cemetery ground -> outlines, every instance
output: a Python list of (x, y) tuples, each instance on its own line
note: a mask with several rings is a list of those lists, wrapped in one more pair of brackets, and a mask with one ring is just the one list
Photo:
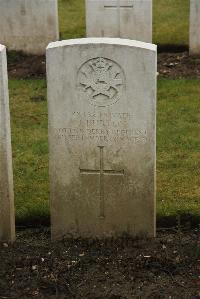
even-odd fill
[[(162, 76), (158, 79), (157, 132), (157, 213), (159, 222), (175, 225), (177, 215), (180, 214), (182, 221), (193, 224), (197, 223), (200, 209), (199, 194), (199, 172), (200, 166), (198, 146), (199, 142), (199, 116), (200, 82), (200, 78), (190, 79), (177, 79), (163, 78)], [(12, 120), (12, 143), (13, 147), (16, 215), (17, 223), (22, 225), (45, 224), (49, 224), (48, 159), (47, 116), (46, 83), (45, 79), (26, 79), (22, 80), (14, 79), (10, 79), (10, 101)]]
[[(48, 146), (47, 137), (47, 107), (46, 84), (44, 73), (45, 66), (44, 57), (26, 57), (31, 63), (23, 62), (25, 68), (21, 67), (21, 56), (10, 53), (9, 58), (10, 78), (9, 82), (11, 111), (16, 213), (17, 229), (17, 242), (12, 246), (2, 243), (0, 253), (0, 298), (135, 298), (181, 298), (196, 298), (200, 297), (199, 288), (199, 272), (198, 261), (200, 256), (199, 245), (199, 230), (198, 226), (200, 206), (199, 197), (199, 175), (200, 163), (198, 147), (199, 141), (199, 109), (200, 91), (199, 62), (198, 58), (190, 59), (186, 53), (168, 53), (159, 54), (159, 65), (157, 119), (157, 206), (158, 228), (157, 236), (155, 240), (138, 239), (132, 240), (127, 235), (117, 240), (104, 240), (100, 241), (67, 239), (54, 243), (50, 242), (49, 219)], [(187, 63), (174, 64), (173, 57), (186, 57)], [(32, 71), (33, 62), (36, 69)]]
[[(17, 237), (16, 244), (0, 244), (0, 298), (82, 298), (86, 299), (168, 298), (200, 298), (200, 270), (198, 264), (200, 257), (199, 231), (200, 189), (199, 117), (200, 85), (200, 58), (189, 58), (187, 50), (188, 36), (189, 0), (154, 0), (154, 42), (159, 44), (162, 51), (158, 56), (158, 70), (160, 74), (158, 78), (157, 131), (157, 238), (148, 240), (144, 237), (140, 239), (131, 239), (127, 236), (114, 240), (86, 240), (67, 238), (53, 244), (50, 239), (49, 192), (48, 165), (47, 104), (45, 72), (45, 57), (25, 56), (18, 53), (9, 53), (9, 80), (14, 173)], [(84, 0), (59, 0), (59, 6), (61, 39), (85, 36), (84, 21)]]

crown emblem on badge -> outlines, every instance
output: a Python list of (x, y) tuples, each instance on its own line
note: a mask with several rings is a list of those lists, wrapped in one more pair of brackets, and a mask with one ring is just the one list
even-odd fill
[(95, 61), (91, 61), (90, 64), (94, 71), (98, 73), (98, 72), (102, 73), (103, 72), (107, 72), (112, 65), (112, 64), (108, 62), (103, 58), (99, 58)]

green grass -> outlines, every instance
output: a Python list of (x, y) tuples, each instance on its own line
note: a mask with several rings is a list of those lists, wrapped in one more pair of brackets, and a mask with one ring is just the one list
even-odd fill
[(153, 6), (153, 42), (157, 44), (163, 45), (167, 44), (174, 45), (188, 45), (189, 41), (189, 0), (153, 0), (154, 5)]
[(85, 37), (85, 0), (59, 0), (59, 16), (60, 36), (60, 40), (65, 39), (76, 38)]
[[(189, 0), (153, 0), (153, 42), (157, 44), (161, 44), (188, 45), (189, 19)], [(85, 0), (59, 0), (59, 11), (60, 33), (60, 38), (65, 39), (83, 37), (85, 36)]]
[(40, 218), (40, 216), (45, 217), (49, 215), (48, 188), (48, 155), (47, 132), (47, 112), (46, 101), (34, 102), (32, 98), (38, 96), (44, 97), (46, 100), (46, 82), (41, 80), (10, 80), (10, 101), (12, 121), (12, 140), (14, 163), (14, 176), (15, 192), (16, 214), (17, 219), (23, 222), (23, 220)]
[(157, 185), (158, 215), (175, 215), (180, 211), (181, 214), (185, 213), (200, 214), (200, 143), (199, 139), (200, 125), (200, 80), (171, 80), (163, 79), (159, 80), (158, 89), (157, 145)]
[[(199, 193), (200, 195), (200, 153), (199, 142), (200, 120), (200, 110), (199, 106), (200, 98), (200, 80), (180, 80), (160, 79), (158, 83), (158, 110), (157, 133), (157, 206), (158, 216), (173, 216), (179, 214), (187, 214), (198, 215), (200, 208)], [(35, 97), (46, 98), (46, 82), (43, 80), (10, 80), (10, 100), (12, 120), (12, 136), (14, 164), (14, 172), (16, 211), (18, 223), (23, 221), (30, 222), (33, 220), (38, 219), (36, 223), (43, 222), (49, 217), (48, 157), (47, 126), (47, 105), (46, 101), (34, 102)]]

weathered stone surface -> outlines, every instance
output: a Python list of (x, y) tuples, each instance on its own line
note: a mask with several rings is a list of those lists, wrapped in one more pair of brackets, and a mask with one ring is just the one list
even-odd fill
[(1, 43), (7, 46), (9, 50), (13, 50), (22, 51), (29, 54), (44, 54), (48, 43), (55, 41), (59, 39), (58, 22), (58, 17), (57, 0), (0, 0), (0, 43)]
[(190, 36), (189, 40), (190, 46), (190, 54), (193, 55), (200, 55), (200, 1), (198, 0), (190, 0)]
[(138, 40), (146, 42), (152, 42), (152, 0), (86, 0), (86, 27), (87, 37), (118, 37), (131, 39)]
[(6, 48), (0, 44), (0, 241), (6, 241), (10, 242), (14, 241), (15, 237), (14, 205), (13, 184), (12, 161), (11, 145), (10, 124), (9, 103), (8, 88), (7, 69), (6, 52)]
[(140, 42), (123, 39), (101, 38), (90, 38), (86, 39), (70, 40), (50, 44), (47, 49), (48, 102), (49, 110), (50, 177), (52, 239), (58, 239), (64, 236), (85, 237), (92, 237), (119, 236), (125, 233), (135, 236), (140, 234), (155, 235), (155, 141), (156, 89), (156, 46)]

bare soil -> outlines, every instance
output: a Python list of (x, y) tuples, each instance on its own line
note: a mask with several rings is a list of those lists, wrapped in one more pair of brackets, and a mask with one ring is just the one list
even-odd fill
[(62, 241), (53, 243), (50, 239), (50, 231), (46, 228), (19, 230), (17, 234), (17, 241), (12, 245), (4, 243), (0, 245), (0, 298), (45, 298), (49, 299), (56, 298), (110, 299), (157, 298), (200, 298), (200, 247), (199, 232), (198, 228), (187, 231), (172, 229), (159, 231), (156, 239), (132, 239), (125, 237), (116, 240), (112, 239), (99, 241), (95, 240), (83, 240), (63, 239)]
[(46, 75), (46, 60), (45, 56), (26, 55), (22, 53), (18, 52), (8, 52), (8, 59), (7, 57), (8, 63), (8, 73), (10, 78), (21, 79), (26, 79), (31, 78), (29, 79), (40, 78), (44, 78)]
[[(190, 57), (188, 51), (173, 53), (158, 53), (158, 71), (160, 76), (163, 77), (175, 79), (178, 78), (200, 78), (200, 57)], [(46, 74), (45, 56), (28, 56), (21, 53), (10, 52), (8, 55), (8, 63), (9, 77), (12, 78), (22, 79), (33, 78), (45, 78)]]
[(163, 77), (175, 79), (180, 78), (200, 78), (200, 57), (191, 57), (188, 52), (183, 52), (179, 53), (162, 53), (158, 54), (158, 69), (159, 75)]

